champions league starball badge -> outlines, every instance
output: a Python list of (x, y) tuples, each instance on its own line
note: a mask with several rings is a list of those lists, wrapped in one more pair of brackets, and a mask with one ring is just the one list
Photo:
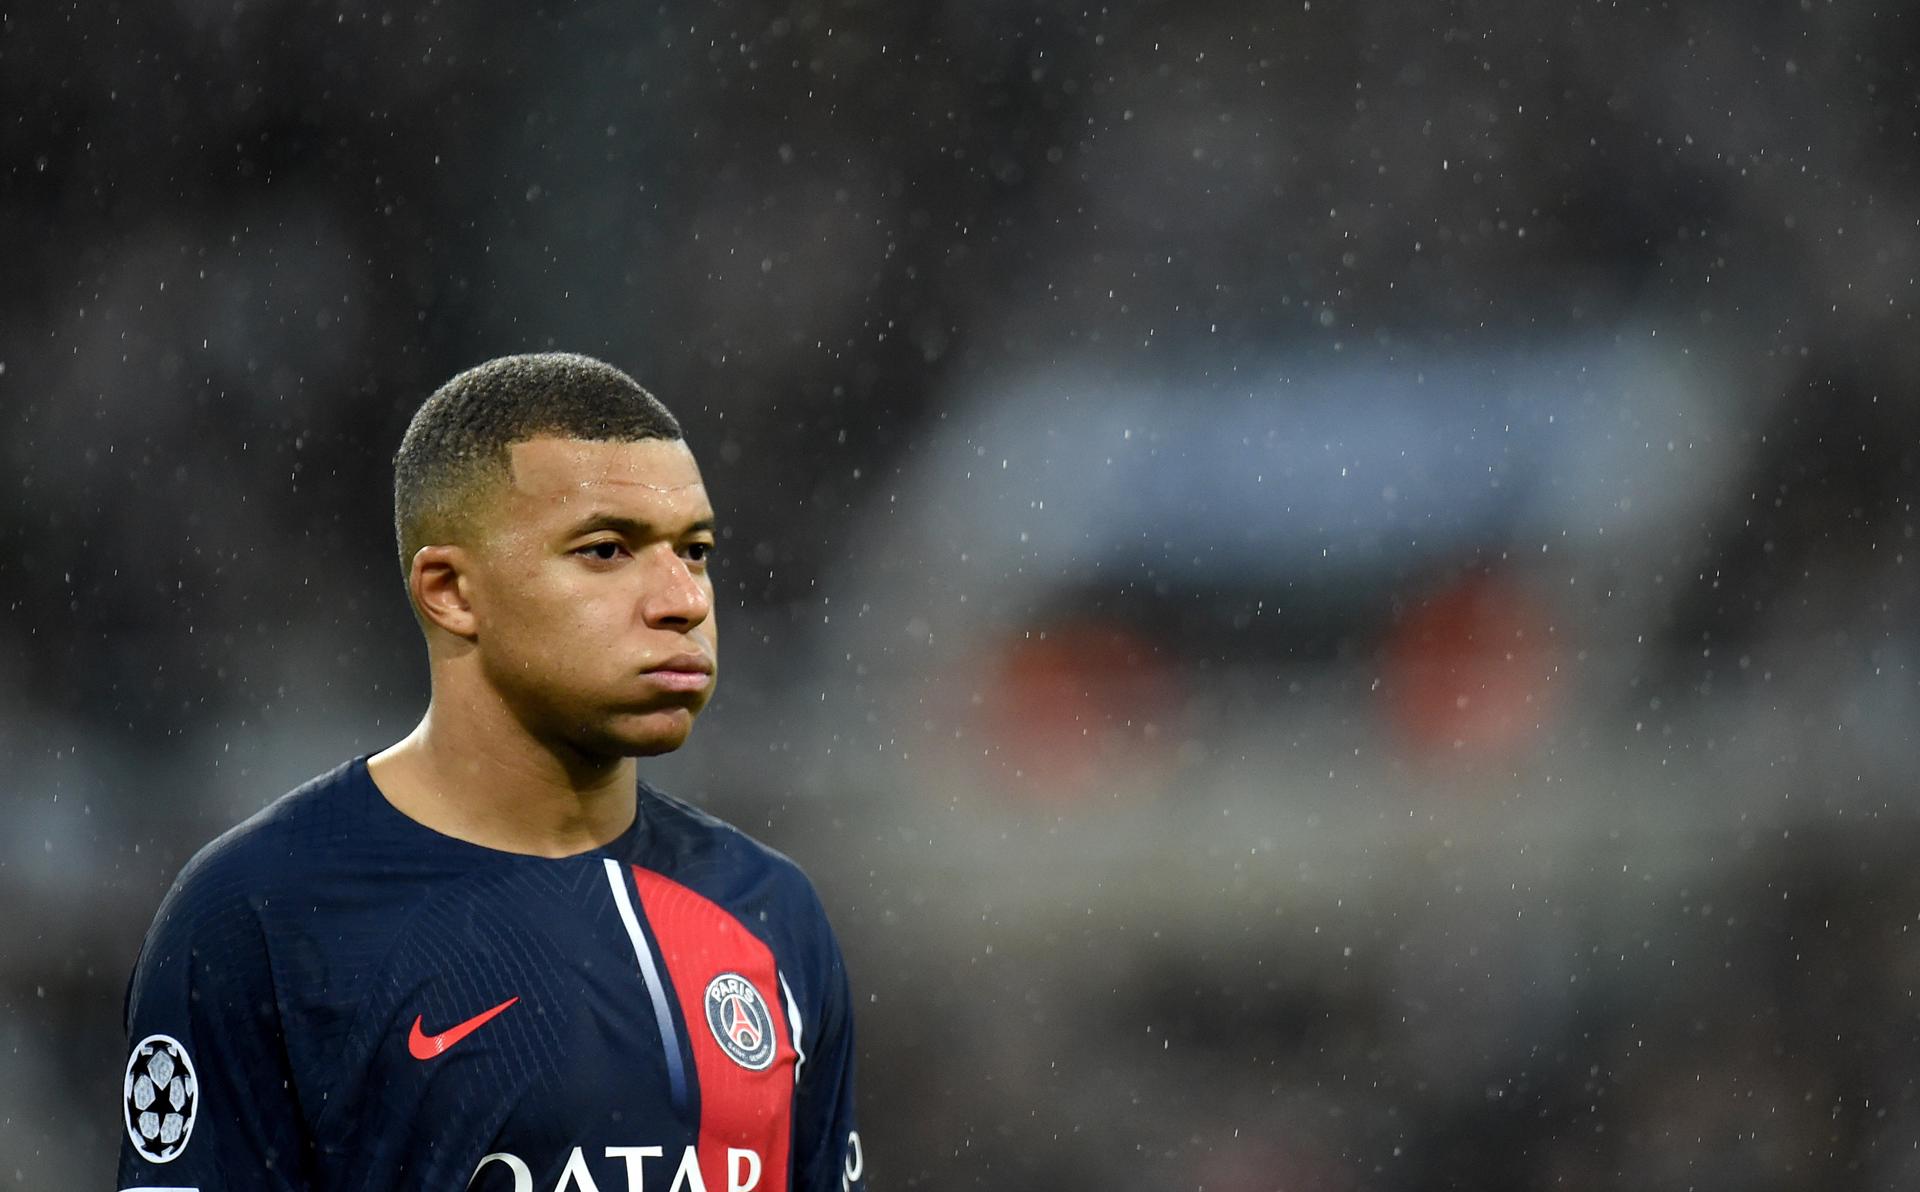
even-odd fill
[(138, 1154), (156, 1165), (176, 1159), (188, 1144), (199, 1106), (197, 1078), (185, 1048), (174, 1038), (158, 1034), (145, 1037), (132, 1050), (124, 1080), (124, 1110), (127, 1132)]
[(760, 1071), (770, 1067), (777, 1049), (771, 1018), (765, 1003), (750, 981), (736, 973), (723, 973), (711, 981), (705, 992), (705, 1015), (712, 1034), (724, 1052), (737, 1063), (750, 1070)]

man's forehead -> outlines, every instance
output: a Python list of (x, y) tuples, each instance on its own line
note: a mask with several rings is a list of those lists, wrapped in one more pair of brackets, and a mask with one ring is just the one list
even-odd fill
[(704, 484), (692, 453), (682, 440), (650, 439), (634, 441), (607, 441), (541, 437), (512, 444), (509, 449), (511, 484), (516, 491), (534, 498), (565, 498), (589, 490), (612, 492), (628, 490), (677, 498), (704, 499)]

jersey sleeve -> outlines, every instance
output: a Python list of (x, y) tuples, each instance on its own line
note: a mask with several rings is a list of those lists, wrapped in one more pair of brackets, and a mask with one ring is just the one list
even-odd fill
[(823, 996), (817, 1029), (800, 1070), (796, 1095), (794, 1192), (865, 1192), (865, 1150), (857, 1127), (854, 1099), (855, 1049), (850, 989), (843, 958), (822, 916), (822, 926), (829, 963), (821, 983)]
[(125, 1007), (129, 1052), (123, 1083), (123, 1123), (118, 1188), (203, 1192), (305, 1189), (308, 1149), (279, 1023), (278, 1005), (267, 946), (242, 882), (222, 877), (220, 867), (190, 865), (163, 902), (132, 974)]

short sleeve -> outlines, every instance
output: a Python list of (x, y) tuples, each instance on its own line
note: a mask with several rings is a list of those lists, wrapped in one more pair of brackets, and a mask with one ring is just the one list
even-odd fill
[(241, 881), (223, 878), (219, 865), (190, 865), (163, 902), (132, 974), (125, 1005), (129, 1049), (122, 1090), (123, 1125), (118, 1188), (214, 1191), (305, 1189), (309, 1149), (280, 1029), (278, 1007), (267, 947)]
[(794, 1192), (864, 1192), (866, 1162), (855, 1114), (855, 1053), (850, 988), (841, 952), (822, 920), (829, 965), (820, 986), (824, 993), (816, 1034), (800, 1072), (796, 1098)]

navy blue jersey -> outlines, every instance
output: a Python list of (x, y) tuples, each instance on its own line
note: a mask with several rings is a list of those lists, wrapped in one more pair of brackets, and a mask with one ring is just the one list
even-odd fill
[(439, 834), (397, 811), (376, 788), (361, 757), (297, 789), (199, 852), (164, 899), (131, 979), (126, 1010), (129, 1041), (121, 1189), (546, 1192), (822, 1192), (863, 1188), (864, 1159), (853, 1119), (850, 997), (840, 954), (812, 885), (790, 861), (716, 819), (640, 784), (637, 822), (615, 842), (578, 856), (550, 860), (494, 850)]

